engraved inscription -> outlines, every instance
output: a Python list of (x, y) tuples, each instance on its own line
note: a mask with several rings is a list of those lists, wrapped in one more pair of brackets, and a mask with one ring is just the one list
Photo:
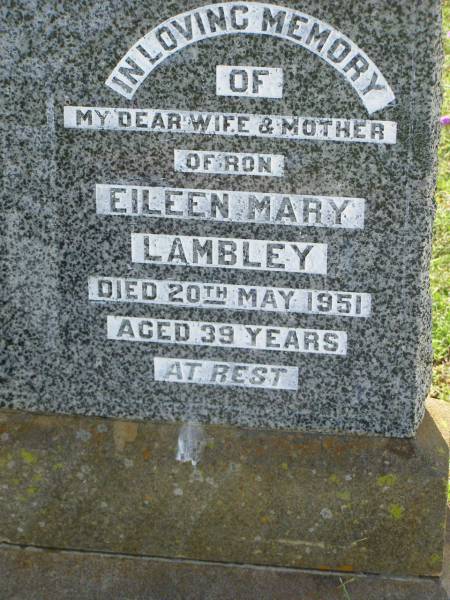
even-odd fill
[(371, 294), (351, 292), (236, 285), (201, 282), (105, 277), (90, 277), (89, 282), (89, 300), (100, 302), (133, 302), (137, 303), (213, 309), (245, 310), (271, 312), (316, 314), (328, 316), (365, 317), (370, 316), (371, 304)]
[(97, 130), (114, 130), (159, 133), (171, 133), (271, 138), (295, 140), (325, 141), (384, 144), (395, 144), (397, 139), (397, 126), (395, 122), (358, 119), (250, 114), (188, 111), (139, 109), (121, 108), (64, 106), (64, 124), (66, 128), (73, 128)]
[(216, 94), (219, 96), (256, 97), (277, 99), (282, 98), (283, 88), (283, 70), (280, 68), (266, 68), (247, 66), (230, 66), (220, 65), (216, 67)]
[(316, 243), (275, 241), (240, 239), (166, 235), (139, 233), (131, 233), (132, 262), (139, 263), (178, 265), (202, 267), (218, 267), (226, 269), (233, 269), (279, 271), (299, 273), (305, 273), (326, 274), (327, 264), (327, 245)]
[[(349, 188), (340, 178), (330, 195), (302, 195), (292, 188), (287, 192), (270, 189), (269, 181), (242, 180), (238, 190), (185, 187), (171, 187), (157, 174), (158, 186), (134, 185), (131, 177), (122, 184), (95, 184), (97, 215), (197, 221), (218, 224), (215, 236), (173, 235), (183, 224), (149, 222), (149, 232), (138, 231), (138, 221), (131, 221), (131, 259), (134, 264), (160, 266), (241, 270), (327, 276), (328, 243), (346, 233), (309, 231), (310, 242), (297, 230), (285, 230), (285, 236), (267, 235), (268, 239), (245, 239), (232, 236), (234, 227), (222, 224), (249, 223), (270, 226), (323, 228), (349, 230), (350, 244), (365, 226), (366, 199), (333, 195)], [(283, 148), (284, 154), (265, 153), (262, 140), (377, 144), (382, 152), (397, 141), (397, 123), (390, 121), (340, 117), (241, 113), (215, 111), (137, 108), (133, 107), (64, 106), (64, 127), (81, 130), (171, 134), (162, 141), (172, 140), (172, 134), (260, 138), (251, 142), (251, 152), (224, 152), (216, 142), (211, 150), (192, 149), (192, 138), (185, 148), (175, 148), (173, 168), (177, 173), (283, 178), (286, 158), (294, 150), (292, 143)], [(354, 88), (370, 115), (394, 103), (395, 96), (379, 69), (353, 41), (326, 23), (304, 13), (284, 7), (258, 2), (221, 2), (188, 11), (162, 23), (139, 40), (120, 61), (106, 82), (109, 87), (129, 99), (155, 67), (174, 53), (199, 40), (236, 33), (272, 36), (303, 46), (336, 69)], [(228, 284), (224, 273), (215, 272), (225, 282), (189, 281), (135, 277), (90, 276), (89, 281), (89, 300), (98, 304), (127, 303), (216, 310), (269, 312), (290, 315), (288, 323), (298, 323), (293, 314), (367, 319), (371, 314), (371, 294), (360, 292), (310, 288), (313, 277), (306, 277), (306, 288), (272, 286), (265, 275), (263, 286)], [(137, 342), (341, 356), (347, 356), (347, 332), (338, 330), (201, 321), (107, 315), (107, 336), (110, 341)], [(297, 391), (298, 387), (298, 367), (196, 359), (154, 357), (154, 381)], [(286, 66), (238, 65), (230, 55), (231, 64), (215, 66), (217, 96), (226, 97), (231, 107), (235, 97), (246, 99), (282, 99)], [(252, 281), (250, 275), (234, 273), (235, 282), (247, 277), (246, 284)], [(201, 234), (201, 225), (189, 228)], [(145, 273), (145, 267), (135, 267), (138, 273)], [(306, 153), (311, 145), (303, 144)]]
[(347, 334), (343, 331), (260, 326), (214, 322), (157, 319), (107, 315), (107, 339), (125, 342), (141, 342), (166, 344), (210, 346), (228, 348), (239, 348), (251, 350), (261, 350), (334, 355), (345, 356), (347, 349)]
[(352, 198), (252, 192), (221, 190), (151, 187), (123, 185), (108, 185), (96, 184), (96, 205), (98, 214), (180, 219), (239, 222), (356, 229), (362, 228), (364, 224), (365, 199)]
[(231, 386), (278, 390), (290, 390), (294, 391), (298, 389), (298, 368), (278, 365), (240, 363), (185, 359), (154, 357), (154, 380), (175, 383), (200, 384), (223, 386)]
[(367, 54), (349, 38), (327, 23), (305, 13), (280, 6), (257, 2), (226, 2), (198, 7), (164, 21), (138, 40), (120, 61), (106, 81), (106, 85), (126, 98), (131, 99), (144, 80), (158, 65), (176, 52), (203, 39), (226, 35), (247, 34), (274, 36), (298, 45), (315, 54), (335, 69), (356, 91), (369, 114), (385, 108), (395, 100), (394, 94), (383, 75)]
[(220, 152), (197, 151), (174, 149), (174, 165), (176, 171), (191, 173), (208, 173), (230, 175), (246, 175), (261, 176), (282, 177), (284, 173), (284, 159), (283, 155), (265, 154)]

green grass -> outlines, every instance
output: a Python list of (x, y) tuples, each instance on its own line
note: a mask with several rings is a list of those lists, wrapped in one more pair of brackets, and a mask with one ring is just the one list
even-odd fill
[[(443, 126), (439, 151), (439, 170), (436, 197), (436, 205), (437, 209), (434, 230), (433, 255), (431, 269), (431, 285), (433, 301), (433, 340), (434, 358), (433, 381), (431, 396), (443, 400), (450, 402), (450, 303), (449, 299), (450, 285), (450, 126)], [(442, 111), (442, 115), (450, 115), (450, 39), (446, 36), (450, 28), (450, 0), (444, 0), (443, 4), (444, 30), (444, 42), (445, 60), (443, 74), (443, 90), (444, 94)]]

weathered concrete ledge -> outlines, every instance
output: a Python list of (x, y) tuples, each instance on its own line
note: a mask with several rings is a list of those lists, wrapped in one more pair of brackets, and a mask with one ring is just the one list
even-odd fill
[(0, 594), (7, 600), (16, 599), (39, 600), (43, 598), (63, 600), (112, 600), (128, 598), (135, 600), (351, 600), (447, 600), (447, 594), (442, 581), (436, 578), (401, 578), (330, 573), (307, 572), (302, 570), (170, 560), (70, 552), (52, 552), (27, 548), (5, 548), (0, 546)]
[(330, 571), (425, 576), (436, 576), (441, 572), (445, 519), (448, 448), (429, 413), (414, 439), (325, 435), (247, 430), (218, 426), (183, 432), (180, 449), (186, 458), (197, 452), (201, 459), (197, 466), (176, 459), (181, 425), (2, 412), (0, 418), (0, 540), (13, 544), (191, 560), (290, 567)]

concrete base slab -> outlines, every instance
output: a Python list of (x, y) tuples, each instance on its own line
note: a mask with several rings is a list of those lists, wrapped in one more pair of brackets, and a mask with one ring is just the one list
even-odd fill
[(275, 600), (448, 600), (439, 578), (392, 578), (388, 577), (307, 572), (299, 570), (249, 566), (245, 565), (231, 565), (99, 555), (87, 553), (53, 552), (32, 549), (2, 548), (0, 552), (0, 595), (3, 600), (76, 600)]
[(196, 427), (179, 424), (140, 423), (98, 418), (36, 415), (4, 412), (0, 416), (0, 540), (16, 545), (179, 559), (346, 572), (406, 576), (439, 576), (442, 570), (448, 464), (448, 449), (432, 417), (428, 413), (415, 438), (405, 439), (247, 430), (221, 426)]

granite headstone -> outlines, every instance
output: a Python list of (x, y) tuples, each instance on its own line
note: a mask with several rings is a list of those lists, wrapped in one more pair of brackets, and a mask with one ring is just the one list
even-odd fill
[(287, 0), (278, 5), (256, 2), (85, 0), (70, 2), (5, 1), (0, 5), (1, 109), (4, 207), (2, 237), (5, 365), (0, 400), (0, 597), (205, 599), (220, 598), (374, 598), (386, 600), (443, 599), (446, 595), (441, 582), (449, 454), (430, 404), (419, 428), (431, 370), (429, 264), (439, 103), (440, 47), (440, 0)]
[(5, 312), (7, 357), (0, 406), (31, 411), (328, 432), (352, 432), (412, 437), (422, 419), (431, 370), (430, 307), (428, 284), (439, 95), (440, 30), (438, 0), (416, 2), (304, 0), (279, 3), (171, 1), (134, 2), (110, 0), (64, 4), (27, 2), (2, 8), (7, 31), (0, 42), (7, 66), (2, 75), (6, 275), (3, 288), (9, 299)]

